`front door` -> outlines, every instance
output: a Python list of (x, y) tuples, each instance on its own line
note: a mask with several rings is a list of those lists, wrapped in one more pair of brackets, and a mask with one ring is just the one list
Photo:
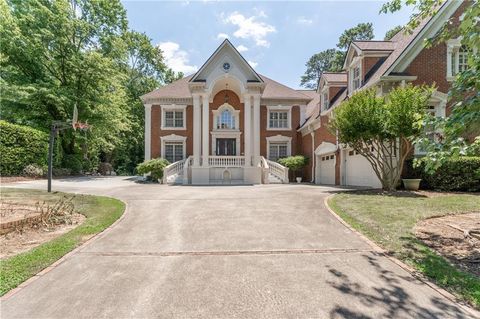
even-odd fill
[(217, 138), (216, 141), (216, 155), (219, 156), (235, 156), (236, 154), (236, 139), (234, 138)]

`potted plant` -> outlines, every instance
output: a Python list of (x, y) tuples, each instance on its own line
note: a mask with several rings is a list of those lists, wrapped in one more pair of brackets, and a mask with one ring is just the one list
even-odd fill
[(418, 191), (420, 186), (421, 178), (420, 179), (421, 174), (421, 170), (413, 168), (413, 162), (414, 161), (410, 160), (406, 162), (405, 168), (404, 175), (402, 179), (405, 190), (414, 191)]
[(279, 160), (278, 162), (282, 165), (288, 168), (293, 174), (294, 178), (296, 178), (297, 183), (301, 183), (302, 179), (302, 176), (297, 176), (297, 172), (299, 171), (301, 172), (304, 167), (308, 164), (308, 158), (302, 155), (298, 155), (296, 156), (292, 156), (280, 159)]

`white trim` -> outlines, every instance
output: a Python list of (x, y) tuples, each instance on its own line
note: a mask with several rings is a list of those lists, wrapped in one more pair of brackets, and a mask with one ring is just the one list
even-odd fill
[(327, 142), (322, 142), (315, 150), (315, 155), (322, 155), (326, 154), (335, 153), (337, 149), (337, 147), (335, 144)]
[[(353, 59), (353, 60), (348, 70), (347, 77), (348, 75), (348, 96), (350, 96), (357, 91), (362, 88), (363, 77), (362, 72), (362, 59), (358, 56)], [(354, 71), (357, 67), (359, 71), (359, 87), (354, 89), (353, 86), (353, 82), (354, 78), (353, 77)]]
[(144, 140), (145, 138), (144, 160), (147, 161), (151, 159), (151, 118), (152, 104), (144, 104), (145, 112), (145, 133)]
[[(290, 131), (292, 126), (292, 115), (291, 117), (292, 109), (293, 105), (275, 105), (277, 106), (271, 105), (267, 105), (267, 117), (266, 130), (269, 131)], [(273, 112), (285, 112), (283, 111), (287, 111), (287, 121), (288, 127), (286, 128), (271, 128), (270, 125), (270, 113)]]
[(400, 55), (382, 75), (387, 75), (394, 71), (399, 72), (403, 72), (410, 64), (413, 60), (424, 48), (424, 39), (429, 38), (440, 30), (444, 24), (453, 14), (464, 1), (446, 1), (439, 10), (415, 37), (415, 38)]
[[(236, 110), (233, 106), (227, 103), (223, 103), (218, 109), (214, 110), (212, 110), (213, 116), (213, 125), (212, 130), (215, 131), (232, 131), (239, 130), (239, 126), (240, 120), (239, 116), (240, 110)], [(225, 110), (230, 110), (233, 116), (234, 114), (235, 118), (235, 128), (233, 129), (219, 129), (217, 128), (218, 120), (218, 116)]]
[(292, 137), (281, 135), (274, 135), (276, 136), (272, 136), (266, 137), (267, 145), (267, 159), (271, 158), (270, 157), (270, 144), (271, 142), (276, 143), (287, 143), (287, 156), (291, 156), (291, 143)]
[(169, 143), (170, 142), (175, 143), (182, 142), (183, 144), (183, 159), (187, 158), (186, 157), (186, 141), (187, 137), (173, 134), (169, 135), (160, 137), (161, 141), (161, 157), (165, 159), (165, 143)]
[[(161, 130), (186, 130), (186, 109), (187, 105), (180, 105), (173, 104), (169, 105), (160, 105), (161, 109)], [(165, 112), (167, 111), (173, 111), (175, 112), (182, 111), (183, 115), (183, 126), (181, 127), (169, 127), (165, 126), (165, 119), (166, 121)]]

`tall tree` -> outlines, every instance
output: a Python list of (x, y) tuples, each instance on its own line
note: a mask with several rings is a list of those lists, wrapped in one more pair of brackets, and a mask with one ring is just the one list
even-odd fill
[(342, 67), (341, 62), (341, 52), (335, 49), (329, 49), (313, 55), (306, 64), (307, 69), (305, 73), (301, 78), (301, 81), (300, 85), (314, 90), (317, 86), (320, 77), (323, 72), (333, 72), (340, 71)]
[(337, 48), (340, 50), (345, 51), (349, 48), (348, 47), (352, 41), (361, 40), (370, 40), (374, 38), (373, 25), (372, 23), (360, 23), (356, 26), (351, 28), (344, 31), (341, 35), (337, 44)]
[[(441, 136), (434, 141), (423, 140), (419, 141), (427, 150), (427, 156), (421, 159), (426, 165), (426, 170), (433, 171), (441, 165), (446, 159), (470, 154), (480, 156), (480, 124), (480, 80), (480, 32), (478, 18), (480, 14), (480, 0), (471, 0), (462, 2), (463, 13), (458, 22), (447, 20), (441, 30), (432, 38), (425, 41), (427, 47), (438, 44), (450, 39), (461, 37), (462, 45), (467, 48), (468, 56), (467, 62), (469, 67), (457, 75), (449, 92), (452, 109), (450, 116), (442, 120), (437, 120), (435, 124)], [(383, 5), (380, 12), (385, 13), (398, 11), (405, 5), (414, 7), (415, 11), (406, 26), (406, 31), (410, 32), (418, 26), (423, 20), (436, 14), (444, 1), (432, 0), (412, 0), (405, 3), (399, 0), (391, 0)]]
[(399, 25), (398, 25), (387, 31), (384, 37), (384, 40), (387, 41), (389, 40), (399, 32), (403, 29), (403, 27)]
[(337, 45), (337, 49), (329, 49), (313, 55), (305, 65), (307, 68), (304, 75), (302, 76), (300, 85), (312, 89), (316, 89), (320, 77), (323, 72), (338, 72), (342, 70), (346, 52), (346, 50), (351, 42), (355, 40), (369, 40), (373, 39), (373, 27), (372, 23), (359, 23), (358, 25), (352, 28), (345, 30), (340, 37)]

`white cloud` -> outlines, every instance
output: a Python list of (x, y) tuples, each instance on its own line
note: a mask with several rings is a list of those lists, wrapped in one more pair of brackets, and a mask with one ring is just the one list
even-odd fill
[(258, 46), (269, 47), (270, 43), (266, 39), (267, 35), (276, 31), (274, 26), (261, 21), (257, 21), (258, 18), (264, 18), (266, 17), (265, 13), (262, 11), (255, 15), (248, 18), (238, 12), (234, 12), (224, 19), (224, 22), (237, 26), (238, 28), (233, 35), (238, 38), (247, 39), (253, 39)]
[(166, 42), (162, 42), (157, 46), (162, 50), (165, 61), (168, 67), (169, 67), (176, 72), (182, 72), (186, 74), (192, 73), (198, 70), (198, 67), (195, 65), (189, 65), (189, 60), (188, 53), (185, 51), (180, 49), (180, 45), (177, 43), (168, 41)]
[(228, 34), (224, 33), (220, 33), (217, 35), (217, 39), (225, 39), (229, 38)]
[(302, 16), (297, 19), (297, 23), (304, 25), (310, 25), (314, 22), (313, 21), (312, 19), (308, 19)]
[(257, 62), (249, 61), (247, 61), (250, 65), (252, 68), (257, 68), (255, 67), (259, 64)]
[(248, 48), (247, 47), (243, 45), (239, 45), (237, 48), (237, 49), (239, 52), (243, 52), (248, 51)]

